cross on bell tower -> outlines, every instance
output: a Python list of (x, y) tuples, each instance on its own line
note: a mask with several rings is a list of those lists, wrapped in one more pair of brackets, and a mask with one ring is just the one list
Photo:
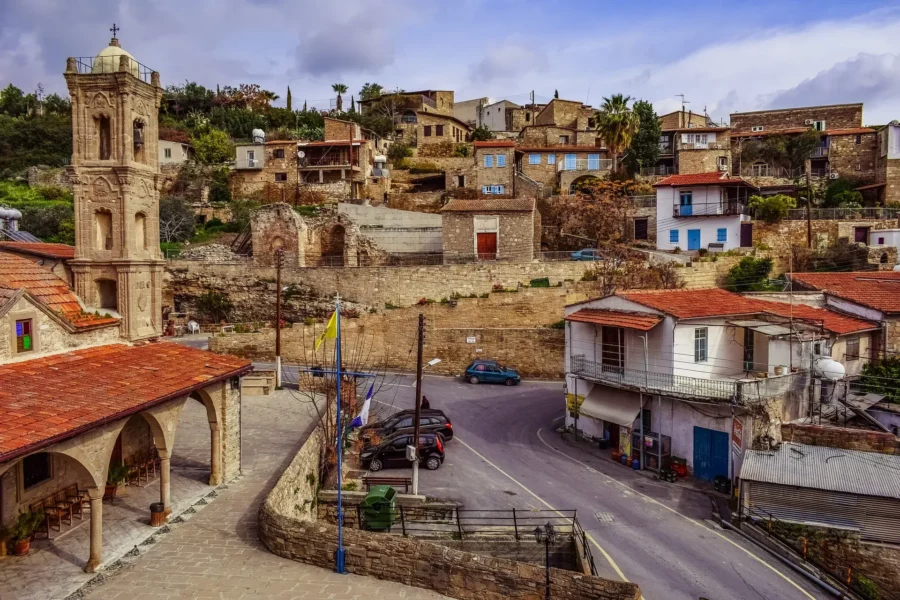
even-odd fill
[(110, 29), (113, 35), (113, 39), (117, 37), (117, 32), (121, 29), (117, 27), (115, 23), (113, 23), (113, 25)]

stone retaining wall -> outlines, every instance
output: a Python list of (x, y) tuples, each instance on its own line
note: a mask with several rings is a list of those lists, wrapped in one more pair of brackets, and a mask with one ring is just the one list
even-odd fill
[[(379, 578), (435, 591), (448, 596), (468, 600), (540, 600), (544, 595), (545, 569), (541, 566), (485, 556), (420, 540), (345, 528), (343, 534), (347, 571), (354, 574)], [(307, 506), (315, 498), (305, 477), (312, 457), (320, 455), (322, 439), (314, 434), (304, 445), (259, 510), (259, 532), (262, 543), (274, 554), (326, 569), (333, 569), (337, 540), (337, 528), (333, 525), (313, 520), (309, 510), (297, 508)], [(613, 581), (576, 572), (552, 568), (551, 573), (551, 597), (562, 600), (638, 600), (641, 590), (633, 583)]]
[(781, 425), (782, 440), (803, 444), (894, 455), (900, 455), (900, 439), (891, 433), (847, 428), (831, 427), (803, 424), (792, 424), (786, 423)]

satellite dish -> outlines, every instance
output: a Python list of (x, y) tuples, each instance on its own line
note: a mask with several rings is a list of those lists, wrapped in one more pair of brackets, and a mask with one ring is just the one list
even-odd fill
[(816, 375), (832, 381), (837, 381), (843, 378), (846, 373), (845, 366), (829, 357), (821, 357), (815, 360), (814, 371)]
[(305, 156), (306, 156), (304, 151), (301, 150), (297, 152), (298, 159), (299, 158), (305, 158)]

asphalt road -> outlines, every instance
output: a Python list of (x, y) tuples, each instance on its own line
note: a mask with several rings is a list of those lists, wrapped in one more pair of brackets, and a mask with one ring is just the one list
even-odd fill
[[(468, 508), (499, 508), (577, 510), (579, 521), (595, 542), (591, 550), (601, 577), (632, 580), (641, 586), (646, 600), (758, 600), (828, 598), (819, 588), (738, 535), (714, 525), (710, 500), (704, 493), (656, 481), (566, 444), (555, 431), (562, 418), (561, 383), (523, 383), (519, 386), (473, 385), (451, 378), (426, 376), (422, 387), (433, 408), (443, 409), (451, 418), (456, 437), (448, 443), (445, 463), (437, 471), (420, 470), (420, 493), (461, 502)], [(369, 422), (414, 405), (414, 377), (388, 374), (377, 395)], [(392, 474), (402, 475), (405, 469), (393, 469)], [(287, 373), (288, 382), (296, 375)]]

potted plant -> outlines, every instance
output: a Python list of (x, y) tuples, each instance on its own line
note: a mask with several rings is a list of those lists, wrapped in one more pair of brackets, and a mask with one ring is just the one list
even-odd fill
[(10, 540), (13, 544), (13, 551), (16, 556), (22, 556), (27, 554), (30, 550), (30, 543), (35, 530), (43, 521), (46, 516), (42, 513), (20, 512), (16, 522), (11, 530)]
[(109, 468), (105, 489), (104, 498), (114, 499), (116, 496), (117, 489), (120, 484), (125, 481), (128, 475), (128, 468), (123, 464), (119, 462), (111, 465)]
[(9, 527), (0, 525), (0, 559), (6, 556), (8, 552), (7, 547), (7, 542), (11, 537), (12, 533)]

